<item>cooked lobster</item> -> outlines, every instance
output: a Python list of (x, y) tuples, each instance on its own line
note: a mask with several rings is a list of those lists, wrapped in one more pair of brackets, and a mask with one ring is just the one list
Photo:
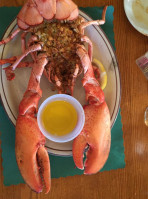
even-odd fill
[[(10, 63), (9, 67), (5, 68), (7, 79), (11, 80), (15, 78), (14, 69), (21, 67), (32, 67), (31, 77), (30, 78), (27, 89), (19, 106), (19, 114), (16, 123), (16, 135), (15, 150), (17, 163), (21, 173), (26, 183), (36, 192), (41, 192), (44, 184), (46, 189), (46, 193), (48, 193), (50, 189), (50, 164), (48, 154), (44, 146), (45, 144), (45, 138), (39, 129), (37, 122), (36, 115), (38, 107), (38, 103), (42, 95), (42, 92), (40, 88), (40, 79), (43, 73), (53, 85), (54, 84), (59, 93), (68, 93), (72, 95), (76, 78), (83, 72), (84, 74), (82, 81), (82, 84), (85, 90), (88, 105), (84, 106), (86, 121), (83, 129), (79, 136), (73, 141), (73, 158), (75, 163), (78, 168), (83, 169), (85, 174), (90, 174), (98, 172), (104, 165), (109, 155), (111, 139), (110, 126), (110, 116), (107, 104), (106, 105), (104, 94), (94, 74), (92, 63), (93, 48), (92, 43), (88, 37), (84, 35), (84, 29), (91, 24), (100, 25), (105, 23), (105, 17), (107, 6), (104, 8), (101, 20), (86, 22), (83, 18), (79, 17), (79, 11), (77, 5), (70, 0), (27, 0), (17, 16), (17, 22), (18, 28), (7, 38), (0, 41), (0, 45), (8, 43), (11, 40), (21, 31), (21, 40), (22, 54), (4, 60), (0, 60), (0, 64)], [(32, 56), (32, 61), (28, 62), (22, 62), (23, 58), (29, 54)], [(83, 167), (83, 154), (87, 147), (87, 158)], [(84, 42), (88, 42), (88, 52), (84, 46)], [(28, 40), (26, 40), (26, 35), (30, 35)]]

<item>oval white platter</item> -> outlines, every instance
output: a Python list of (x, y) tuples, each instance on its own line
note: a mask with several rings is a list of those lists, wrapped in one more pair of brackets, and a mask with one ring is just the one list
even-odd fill
[[(104, 33), (100, 27), (96, 26), (90, 26), (86, 28), (85, 33), (91, 40), (94, 48), (93, 53), (93, 57), (98, 59), (102, 62), (106, 69), (108, 78), (108, 82), (106, 87), (104, 91), (106, 101), (110, 111), (111, 119), (111, 126), (112, 128), (116, 119), (119, 109), (120, 104), (121, 88), (119, 71), (116, 56), (112, 46)], [(1, 66), (0, 71), (0, 93), (4, 108), (10, 119), (15, 126), (16, 122), (16, 119), (18, 115), (18, 107), (20, 102), (27, 87), (28, 81), (30, 76), (31, 68), (26, 68), (16, 69), (15, 73), (16, 77), (13, 81), (7, 81), (5, 73)], [(0, 46), (0, 59), (8, 58), (14, 56), (21, 54), (21, 45), (20, 34), (7, 44)], [(55, 155), (64, 156), (72, 156), (72, 141), (64, 143), (56, 143), (46, 139), (46, 145), (48, 152)], [(52, 95), (57, 93), (56, 91), (52, 91), (51, 88), (52, 86), (44, 76), (42, 76), (41, 81), (41, 88), (43, 92), (43, 96), (40, 100), (39, 106), (46, 98)], [(81, 78), (77, 79), (74, 91), (74, 96), (82, 105), (86, 104), (85, 97), (85, 93), (81, 83)], [(17, 27), (15, 19), (5, 32), (4, 37), (5, 38)], [(93, 20), (89, 16), (84, 13), (85, 12), (80, 11), (80, 15), (87, 21)]]

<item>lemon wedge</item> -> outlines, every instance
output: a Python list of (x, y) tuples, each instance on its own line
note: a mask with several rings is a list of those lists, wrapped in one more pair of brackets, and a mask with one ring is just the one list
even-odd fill
[(101, 62), (95, 58), (94, 58), (92, 63), (95, 63), (93, 64), (99, 68), (100, 76), (100, 81), (99, 79), (100, 86), (102, 90), (106, 87), (107, 83), (107, 74), (105, 68)]

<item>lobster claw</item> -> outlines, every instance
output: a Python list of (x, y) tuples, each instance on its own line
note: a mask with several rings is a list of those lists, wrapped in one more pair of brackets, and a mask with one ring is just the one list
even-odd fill
[[(85, 118), (85, 124), (83, 129), (79, 136), (74, 139), (73, 144), (73, 158), (76, 166), (80, 169), (84, 169), (84, 174), (93, 174), (98, 172), (104, 165), (108, 157), (110, 149), (111, 142), (110, 123), (110, 116), (108, 108), (106, 103), (105, 100), (102, 104), (98, 105), (94, 105), (92, 104), (84, 106)], [(86, 160), (83, 167), (83, 154), (87, 146), (89, 146), (88, 150), (86, 153)]]
[(31, 188), (33, 190), (37, 192), (41, 192), (43, 188), (43, 184), (42, 179), (43, 179), (46, 189), (46, 193), (48, 193), (50, 189), (51, 180), (50, 179), (50, 166), (48, 154), (45, 148), (44, 147), (45, 142), (45, 138), (39, 130), (36, 118), (29, 115), (27, 115), (23, 116), (19, 115), (17, 120), (16, 127), (16, 137), (15, 150), (17, 163), (20, 170), (21, 174), (26, 182)]

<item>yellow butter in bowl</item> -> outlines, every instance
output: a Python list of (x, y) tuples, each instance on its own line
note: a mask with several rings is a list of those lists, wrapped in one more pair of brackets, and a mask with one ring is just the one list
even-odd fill
[(38, 125), (40, 130), (46, 138), (52, 141), (61, 143), (70, 141), (72, 140), (79, 135), (83, 128), (85, 121), (85, 116), (83, 108), (79, 101), (77, 100), (73, 97), (65, 94), (57, 94), (49, 97), (41, 104), (38, 111), (37, 118)]
[(71, 132), (75, 127), (77, 123), (77, 113), (75, 109), (69, 102), (63, 101), (59, 100), (61, 101), (55, 101), (48, 104), (44, 109), (41, 116), (44, 128), (49, 132), (54, 135), (58, 136), (62, 136), (67, 134)]

